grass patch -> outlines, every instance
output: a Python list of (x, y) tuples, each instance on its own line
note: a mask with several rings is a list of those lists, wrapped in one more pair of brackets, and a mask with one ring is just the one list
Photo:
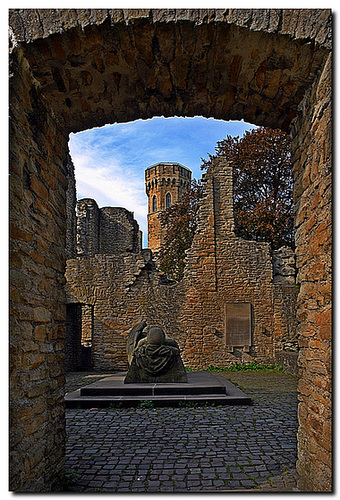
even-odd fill
[(277, 366), (274, 364), (269, 365), (265, 365), (259, 364), (255, 362), (249, 363), (235, 363), (228, 367), (221, 367), (209, 366), (208, 369), (211, 372), (231, 372), (260, 371), (283, 372), (283, 366)]
[[(193, 408), (210, 407), (214, 407), (216, 406), (215, 402), (211, 401), (196, 401), (198, 402), (190, 401), (180, 401), (177, 405), (181, 408)], [(217, 405), (217, 407), (220, 407), (222, 405)]]
[(149, 409), (154, 408), (154, 402), (151, 400), (144, 400), (140, 401), (137, 407), (140, 408)]

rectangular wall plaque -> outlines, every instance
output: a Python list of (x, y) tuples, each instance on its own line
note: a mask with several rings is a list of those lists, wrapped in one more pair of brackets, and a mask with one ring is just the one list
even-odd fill
[(251, 344), (251, 332), (252, 328), (251, 319), (251, 303), (226, 303), (226, 317), (225, 321), (226, 331), (226, 345), (229, 347), (243, 347), (248, 348)]

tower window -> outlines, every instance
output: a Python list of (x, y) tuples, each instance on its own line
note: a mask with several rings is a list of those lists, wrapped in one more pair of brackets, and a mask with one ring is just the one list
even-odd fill
[(166, 208), (169, 208), (171, 205), (171, 195), (172, 194), (168, 193), (166, 195)]
[(157, 211), (157, 198), (155, 194), (152, 199), (152, 211), (155, 212)]

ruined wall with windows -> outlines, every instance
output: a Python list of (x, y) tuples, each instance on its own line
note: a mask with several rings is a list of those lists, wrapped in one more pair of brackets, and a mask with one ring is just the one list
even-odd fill
[[(245, 240), (235, 236), (234, 231), (232, 184), (232, 168), (224, 159), (216, 159), (203, 178), (204, 186), (204, 195), (198, 213), (198, 224), (193, 243), (187, 254), (187, 264), (185, 269), (186, 301), (184, 308), (185, 335), (183, 337), (185, 359), (188, 364), (196, 368), (206, 368), (210, 365), (223, 366), (236, 362), (248, 362), (254, 360), (265, 363), (274, 363), (279, 350), (284, 359), (287, 347), (285, 343), (290, 333), (292, 343), (297, 341), (296, 331), (293, 326), (297, 291), (295, 285), (294, 253), (289, 249), (282, 249), (272, 257), (269, 244)], [(289, 255), (291, 267), (284, 265), (283, 255)], [(273, 261), (276, 269), (274, 275)]]
[[(73, 257), (68, 259), (66, 271), (67, 283), (66, 291), (72, 289), (67, 298), (68, 306), (66, 328), (66, 370), (88, 369), (92, 367), (110, 369), (116, 368), (115, 362), (111, 363), (105, 363), (108, 356), (103, 344), (109, 345), (111, 350), (120, 351), (124, 358), (125, 348), (120, 345), (115, 336), (107, 337), (105, 333), (105, 325), (113, 322), (109, 319), (103, 320), (117, 315), (115, 306), (102, 309), (98, 304), (98, 294), (103, 298), (107, 297), (109, 303), (114, 304), (114, 298), (120, 288), (120, 281), (124, 289), (128, 279), (126, 273), (134, 273), (131, 256), (142, 252), (142, 235), (137, 222), (134, 218), (132, 213), (124, 208), (116, 207), (109, 207), (99, 208), (95, 200), (88, 198), (78, 200), (75, 212), (71, 203), (68, 208), (68, 226), (72, 227), (76, 226), (76, 232), (67, 233), (74, 239), (73, 243), (67, 241), (67, 248), (76, 248)], [(69, 200), (74, 200), (75, 185), (71, 182), (68, 187), (67, 196)], [(104, 257), (108, 255), (116, 255), (110, 260)], [(103, 290), (98, 292), (102, 283)]]
[[(67, 260), (66, 285), (68, 304), (80, 304), (83, 319), (85, 307), (92, 308), (91, 333), (82, 333), (81, 342), (85, 353), (85, 342), (90, 349), (94, 369), (127, 369), (126, 338), (129, 330), (142, 316), (151, 324), (160, 322), (169, 335), (173, 335), (180, 345), (184, 361), (188, 367), (202, 369), (212, 365), (221, 367), (237, 362), (249, 362), (253, 360), (265, 363), (273, 363), (279, 355), (282, 363), (292, 370), (291, 362), (286, 361), (286, 352), (297, 351), (297, 338), (294, 326), (296, 295), (295, 278), (295, 258), (292, 250), (283, 248), (271, 254), (269, 244), (247, 241), (234, 236), (232, 184), (232, 167), (219, 159), (208, 171), (204, 180), (204, 197), (200, 207), (198, 228), (192, 248), (188, 252), (185, 277), (182, 283), (172, 285), (158, 270), (149, 250), (140, 250), (136, 220), (130, 220), (130, 229), (126, 224), (116, 243), (111, 229), (119, 223), (126, 211), (109, 207), (100, 210), (93, 199), (84, 199), (77, 202), (77, 258)], [(111, 216), (109, 225), (103, 217), (103, 210)], [(135, 245), (131, 239), (131, 231), (135, 236)], [(165, 192), (164, 197), (162, 209), (165, 210)], [(79, 339), (77, 328), (73, 334)], [(86, 324), (82, 318), (83, 332)], [(110, 242), (109, 248), (102, 242)]]

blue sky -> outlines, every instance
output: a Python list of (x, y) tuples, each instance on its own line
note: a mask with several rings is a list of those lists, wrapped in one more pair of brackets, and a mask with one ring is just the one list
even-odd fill
[(104, 127), (87, 130), (70, 136), (70, 151), (75, 167), (78, 199), (89, 197), (94, 198), (100, 207), (109, 206), (120, 206), (132, 211), (143, 233), (144, 248), (147, 244), (147, 198), (145, 192), (144, 170), (151, 164), (162, 161), (174, 161), (182, 163), (193, 171), (193, 177), (197, 179), (201, 177), (201, 157), (208, 158), (208, 153), (214, 154), (217, 142), (228, 135), (241, 136), (255, 126), (242, 122), (215, 120), (201, 117), (189, 118), (164, 118), (160, 117), (147, 120), (138, 120), (133, 122), (108, 125)]

